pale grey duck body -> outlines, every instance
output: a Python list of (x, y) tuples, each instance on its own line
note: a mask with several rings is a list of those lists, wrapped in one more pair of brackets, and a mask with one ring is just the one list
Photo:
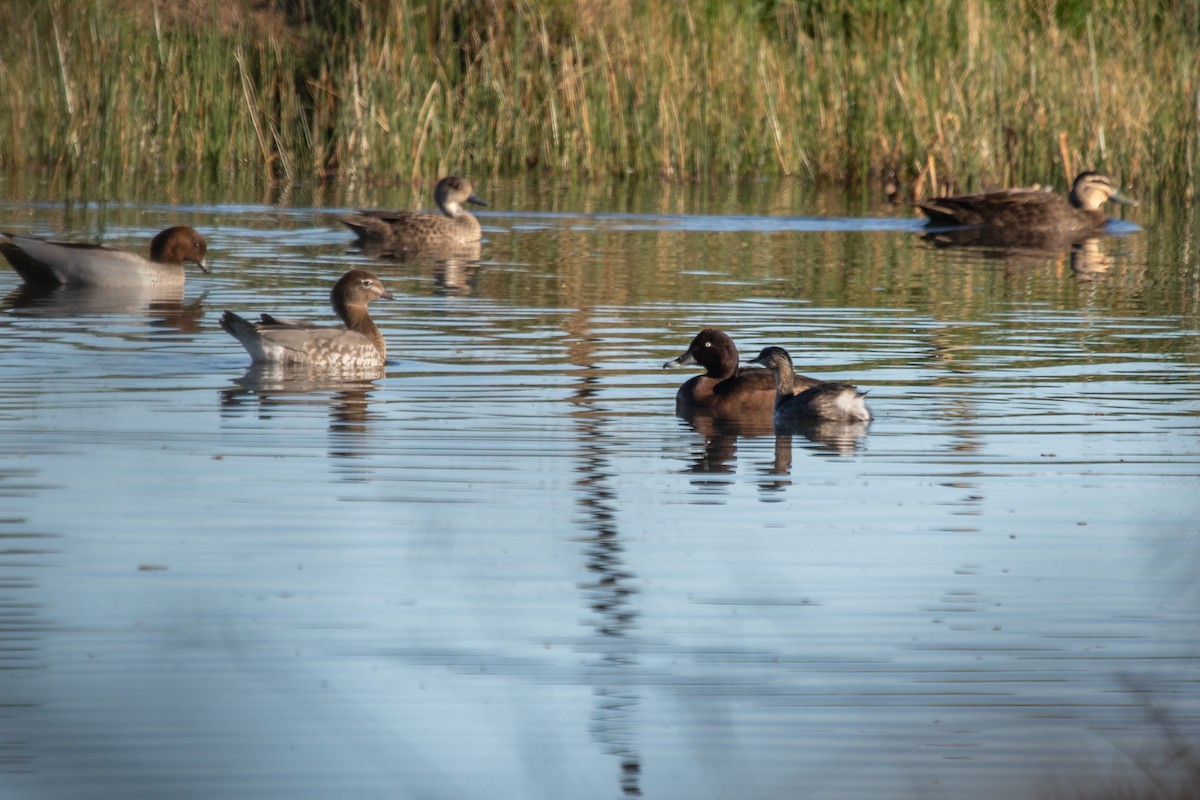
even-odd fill
[(197, 232), (188, 226), (174, 226), (159, 233), (152, 239), (149, 259), (136, 254), (99, 245), (51, 241), (42, 238), (4, 233), (0, 235), (0, 250), (26, 283), (41, 286), (77, 286), (112, 288), (136, 286), (181, 287), (185, 281), (184, 262), (194, 263), (207, 273), (206, 240)]
[(350, 228), (359, 238), (360, 243), (380, 247), (386, 250), (400, 250), (463, 245), (479, 241), (481, 237), (481, 228), (477, 219), (463, 208), (464, 203), (487, 205), (484, 201), (475, 196), (473, 184), (468, 180), (454, 175), (441, 179), (435, 188), (434, 197), (442, 215), (419, 212), (374, 210), (365, 210), (353, 215), (333, 217), (338, 221)]
[(1134, 206), (1136, 202), (1120, 194), (1110, 178), (1088, 170), (1078, 175), (1067, 198), (1045, 190), (1033, 188), (1018, 188), (974, 194), (940, 197), (917, 203), (917, 208), (927, 217), (929, 225), (950, 226), (978, 226), (988, 229), (1003, 230), (1012, 235), (1054, 233), (1069, 237), (1081, 237), (1101, 231), (1109, 220), (1101, 208), (1109, 200)]
[(225, 311), (220, 321), (221, 327), (241, 342), (255, 363), (270, 364), (326, 370), (381, 370), (386, 360), (386, 346), (383, 336), (369, 315), (368, 304), (379, 297), (394, 299), (393, 294), (384, 287), (378, 277), (364, 270), (352, 270), (339, 279), (332, 289), (330, 297), (333, 309), (345, 326), (322, 326), (300, 321), (286, 320), (263, 314), (258, 322), (251, 322), (229, 311)]
[(866, 423), (872, 417), (864, 401), (865, 394), (851, 384), (836, 382), (822, 382), (794, 394), (795, 377), (791, 358), (785, 349), (778, 347), (766, 347), (750, 362), (762, 365), (775, 373), (776, 389), (774, 420), (776, 426), (780, 427), (818, 420), (852, 423)]

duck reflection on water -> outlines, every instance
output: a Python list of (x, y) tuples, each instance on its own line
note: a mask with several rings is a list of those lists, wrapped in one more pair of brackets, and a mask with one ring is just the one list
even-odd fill
[(372, 395), (380, 388), (379, 378), (360, 373), (313, 372), (288, 368), (283, 365), (255, 363), (231, 386), (219, 391), (224, 416), (236, 416), (240, 411), (251, 410), (260, 421), (295, 413), (297, 408), (328, 405), (329, 411), (329, 433), (338, 437), (332, 444), (331, 456), (354, 457), (364, 454), (374, 439), (374, 425), (383, 415), (371, 410)]
[(197, 333), (203, 329), (202, 321), (205, 314), (207, 293), (203, 293), (194, 300), (184, 303), (184, 289), (182, 285), (145, 285), (125, 287), (78, 287), (56, 286), (24, 283), (14, 288), (0, 303), (0, 309), (11, 310), (14, 315), (47, 318), (64, 318), (89, 316), (142, 314), (148, 318), (150, 327), (160, 327), (184, 333)]

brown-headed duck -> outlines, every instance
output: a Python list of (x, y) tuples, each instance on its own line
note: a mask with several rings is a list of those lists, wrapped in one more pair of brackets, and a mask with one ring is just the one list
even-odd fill
[(435, 188), (434, 199), (442, 214), (402, 211), (364, 210), (350, 216), (335, 216), (334, 219), (350, 228), (358, 237), (360, 243), (392, 250), (415, 249), (461, 245), (479, 241), (481, 237), (481, 227), (477, 219), (463, 208), (463, 202), (486, 206), (484, 201), (475, 196), (473, 184), (469, 180), (455, 176), (449, 176), (440, 180)]
[(1085, 236), (1102, 230), (1109, 221), (1100, 207), (1109, 200), (1130, 205), (1137, 203), (1120, 194), (1111, 179), (1096, 172), (1086, 171), (1077, 176), (1067, 199), (1048, 191), (1037, 188), (1017, 188), (966, 195), (939, 197), (917, 203), (917, 207), (928, 219), (930, 225), (961, 226), (978, 226), (988, 229), (1000, 229), (1012, 234), (1023, 231), (1034, 233), (1052, 232), (1068, 236)]
[(775, 386), (774, 409), (774, 420), (776, 427), (784, 427), (798, 423), (819, 420), (838, 422), (864, 423), (870, 421), (871, 415), (865, 404), (864, 398), (865, 394), (852, 385), (838, 382), (819, 382), (795, 393), (796, 378), (790, 356), (785, 349), (778, 347), (766, 347), (750, 362), (765, 366), (773, 375)]
[(331, 370), (382, 370), (386, 356), (386, 346), (383, 336), (368, 313), (368, 304), (379, 297), (394, 299), (393, 295), (373, 273), (356, 269), (344, 274), (333, 287), (330, 297), (333, 309), (345, 327), (321, 326), (299, 321), (280, 319), (267, 314), (261, 315), (260, 321), (254, 323), (226, 310), (220, 320), (222, 328), (239, 340), (246, 349), (255, 363), (275, 364)]
[(205, 258), (207, 246), (204, 237), (189, 226), (173, 226), (162, 231), (152, 239), (149, 260), (136, 254), (93, 244), (50, 241), (37, 237), (0, 233), (0, 250), (26, 283), (41, 286), (80, 286), (104, 288), (138, 286), (181, 286), (185, 283), (184, 262), (192, 262), (208, 273), (208, 266)]
[[(676, 395), (676, 414), (683, 415), (703, 411), (722, 416), (772, 415), (775, 403), (776, 383), (774, 376), (769, 370), (740, 367), (738, 352), (733, 340), (721, 330), (709, 328), (701, 331), (693, 340), (686, 351), (675, 359), (664, 364), (664, 368), (697, 365), (704, 367), (706, 372), (690, 379), (679, 388)], [(793, 377), (793, 383), (798, 391), (817, 385), (819, 381), (799, 375)]]

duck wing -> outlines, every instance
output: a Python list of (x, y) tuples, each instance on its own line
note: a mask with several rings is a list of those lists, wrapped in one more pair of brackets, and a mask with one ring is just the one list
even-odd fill
[(3, 234), (8, 240), (0, 243), (0, 250), (25, 282), (37, 285), (102, 286), (127, 286), (153, 282), (162, 268), (135, 254), (95, 244), (55, 242), (35, 237)]

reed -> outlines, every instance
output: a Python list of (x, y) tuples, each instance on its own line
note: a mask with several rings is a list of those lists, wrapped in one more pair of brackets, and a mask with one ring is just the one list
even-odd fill
[(175, 0), (37, 0), (0, 5), (0, 169), (9, 176), (49, 169), (64, 183), (110, 197), (144, 181), (175, 181), (181, 172), (208, 181), (239, 175), (284, 182), (333, 177), (348, 183), (430, 177), (452, 171), (500, 174), (532, 169), (591, 175), (785, 174), (816, 182), (876, 182), (899, 200), (940, 189), (1053, 180), (1061, 185), (1083, 166), (1106, 170), (1145, 193), (1192, 198), (1200, 182), (1200, 0), (1061, 2), (982, 0), (928, 0), (923, 3), (787, 0), (751, 4), (622, 0), (282, 0), (272, 5), (243, 0), (214, 4)]

